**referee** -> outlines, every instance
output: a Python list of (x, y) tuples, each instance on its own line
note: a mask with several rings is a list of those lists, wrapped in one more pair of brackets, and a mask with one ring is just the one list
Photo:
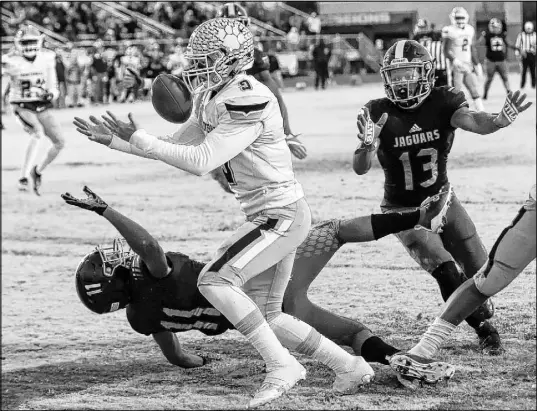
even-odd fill
[(537, 35), (534, 30), (534, 26), (532, 22), (528, 21), (524, 24), (524, 31), (519, 34), (516, 41), (516, 46), (517, 48), (516, 55), (521, 57), (522, 64), (521, 81), (521, 89), (525, 88), (526, 78), (526, 73), (529, 69), (532, 83), (532, 88), (535, 88), (536, 80), (536, 39)]
[(450, 72), (448, 69), (447, 61), (443, 51), (441, 31), (435, 31), (432, 23), (430, 27), (426, 19), (419, 19), (414, 29), (414, 35), (412, 39), (423, 45), (429, 52), (437, 64), (435, 70), (436, 75), (435, 86), (451, 86), (451, 79)]

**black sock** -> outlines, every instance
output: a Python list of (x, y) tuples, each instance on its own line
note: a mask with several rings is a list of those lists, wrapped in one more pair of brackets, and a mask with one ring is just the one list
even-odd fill
[(392, 212), (384, 214), (371, 214), (371, 222), (373, 234), (376, 240), (388, 235), (414, 228), (419, 222), (421, 213), (419, 209), (414, 211), (396, 212)]
[(390, 345), (385, 342), (380, 338), (376, 336), (372, 336), (365, 341), (364, 342), (361, 348), (361, 354), (364, 359), (368, 362), (375, 362), (387, 365), (389, 365), (388, 361), (386, 358), (387, 356), (391, 356), (400, 350)]
[[(437, 281), (439, 285), (441, 294), (444, 301), (447, 301), (453, 292), (467, 280), (466, 276), (458, 269), (454, 261), (449, 261), (442, 264), (433, 271), (432, 275)], [(473, 313), (464, 320), (476, 330), (482, 323), (484, 319), (479, 316), (475, 313)]]

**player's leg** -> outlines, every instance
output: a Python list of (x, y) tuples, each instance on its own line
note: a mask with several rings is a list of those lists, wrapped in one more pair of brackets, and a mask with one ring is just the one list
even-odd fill
[[(487, 260), (487, 253), (485, 248), (470, 217), (454, 193), (450, 208), (447, 214), (447, 222), (443, 229), (441, 236), (445, 247), (450, 253), (458, 264), (464, 271), (466, 278), (470, 278), (474, 276)], [(479, 339), (481, 347), (485, 353), (495, 355), (503, 352), (500, 335), (493, 325), (488, 320), (493, 316), (494, 308), (492, 301), (488, 300), (483, 305), (465, 320), (475, 329)]]
[[(390, 363), (396, 370), (406, 376), (411, 376), (418, 379), (424, 378), (424, 372), (426, 365), (431, 369), (430, 360), (455, 328), (461, 323), (464, 318), (485, 300), (506, 288), (536, 257), (536, 218), (535, 185), (527, 202), (510, 225), (504, 229), (496, 241), (492, 249), (487, 262), (475, 277), (466, 281), (450, 298), (443, 307), (440, 315), (428, 329), (418, 344), (411, 349), (408, 354), (396, 355), (391, 358)], [(437, 376), (442, 379), (451, 375), (445, 375), (446, 371), (453, 373), (452, 369), (446, 368), (442, 369), (436, 368)]]
[[(340, 345), (352, 347), (355, 353), (362, 356), (369, 362), (379, 362), (387, 364), (387, 357), (399, 351), (375, 336), (369, 329), (359, 322), (338, 315), (328, 311), (312, 303), (307, 296), (308, 290), (311, 284), (335, 253), (345, 242), (340, 239), (339, 232), (342, 225), (348, 232), (355, 231), (354, 238), (360, 238), (360, 241), (373, 241), (375, 238), (371, 232), (371, 215), (343, 221), (333, 220), (320, 223), (311, 229), (306, 239), (297, 250), (291, 278), (286, 290), (283, 305), (283, 311), (300, 319), (310, 325), (323, 335)], [(408, 226), (412, 228), (416, 220), (409, 216)], [(347, 222), (352, 222), (352, 227), (344, 227)], [(358, 231), (364, 231), (364, 236), (358, 236)]]
[[(232, 237), (227, 240), (220, 246), (214, 259), (204, 267), (198, 279), (198, 289), (249, 341), (256, 349), (266, 363), (267, 377), (260, 390), (254, 398), (254, 404), (268, 402), (296, 384), (305, 374), (304, 369), (280, 342), (264, 317), (261, 308), (240, 288), (248, 281), (273, 267), (286, 258), (301, 242), (306, 237), (310, 224), (310, 213), (302, 199), (298, 210), (298, 203), (287, 207), (275, 216), (262, 215), (252, 219), (241, 226)], [(273, 278), (274, 281), (283, 281), (286, 285), (291, 272), (286, 274), (284, 270), (272, 268), (273, 276), (277, 274), (285, 278)], [(244, 270), (248, 264), (249, 271)]]
[(529, 67), (529, 59), (527, 56), (522, 58), (522, 62), (521, 79), (520, 88), (523, 89), (524, 89), (526, 81), (526, 72), (528, 71)]
[(511, 91), (508, 75), (508, 69), (507, 64), (505, 60), (502, 61), (497, 63), (496, 64), (496, 68), (501, 78), (507, 93)]
[(528, 60), (531, 81), (532, 83), (532, 88), (536, 88), (536, 58), (535, 54), (531, 54), (533, 55), (529, 55)]
[(16, 120), (31, 137), (25, 152), (19, 182), (19, 190), (24, 191), (27, 189), (30, 175), (30, 170), (32, 167), (37, 151), (39, 140), (44, 134), (43, 128), (35, 113), (29, 110), (21, 108), (16, 105), (12, 105)]
[(488, 92), (490, 88), (496, 69), (495, 63), (488, 60), (485, 60), (486, 79), (485, 82), (484, 87), (483, 100), (486, 100), (488, 96)]
[(41, 185), (42, 179), (41, 175), (46, 168), (58, 155), (65, 145), (65, 140), (60, 126), (57, 120), (54, 118), (49, 110), (46, 110), (36, 115), (43, 127), (44, 133), (52, 142), (52, 146), (50, 147), (42, 161), (33, 167), (30, 172), (34, 187), (34, 192), (39, 193), (39, 189)]
[(475, 109), (478, 111), (484, 111), (484, 106), (480, 94), (478, 90), (478, 83), (477, 75), (473, 72), (470, 71), (464, 74), (463, 81), (469, 92), (471, 96), (474, 101)]

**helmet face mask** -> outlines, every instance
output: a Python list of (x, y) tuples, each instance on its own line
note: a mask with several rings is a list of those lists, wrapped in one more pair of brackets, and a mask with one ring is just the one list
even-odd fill
[(23, 26), (17, 33), (14, 40), (16, 47), (22, 55), (26, 58), (31, 59), (36, 57), (37, 53), (41, 50), (43, 42), (43, 37), (38, 30), (31, 26)]
[(253, 42), (253, 37), (249, 29), (236, 19), (216, 18), (205, 22), (198, 26), (191, 36), (184, 56), (190, 64), (183, 72), (183, 80), (192, 93), (215, 89), (224, 86), (237, 74), (253, 62), (254, 47)]
[[(382, 67), (380, 72), (384, 82), (385, 91), (388, 99), (398, 106), (403, 109), (410, 109), (417, 108), (425, 99), (430, 93), (434, 84), (434, 63), (428, 51), (416, 41), (401, 40), (405, 43), (398, 42), (389, 49), (386, 53)], [(399, 53), (407, 56), (394, 58)]]
[(84, 305), (93, 312), (100, 314), (111, 312), (124, 308), (129, 302), (130, 298), (129, 292), (130, 270), (135, 255), (126, 244), (125, 239), (116, 239), (111, 247), (97, 246), (95, 251), (85, 256), (79, 264), (75, 272), (77, 294)]

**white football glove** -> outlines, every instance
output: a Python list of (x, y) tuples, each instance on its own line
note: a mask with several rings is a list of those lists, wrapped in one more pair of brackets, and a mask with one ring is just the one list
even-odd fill
[(494, 124), (500, 128), (503, 128), (508, 126), (515, 121), (519, 113), (523, 112), (531, 106), (532, 102), (523, 103), (526, 98), (526, 93), (521, 93), (518, 89), (516, 92), (510, 92), (507, 96), (503, 107), (501, 112), (494, 118)]
[(34, 86), (30, 88), (30, 92), (40, 99), (40, 100), (48, 102), (48, 101), (52, 101), (54, 97), (53, 94), (46, 89), (36, 86)]
[(358, 148), (363, 148), (369, 151), (373, 151), (377, 149), (379, 144), (379, 136), (388, 118), (388, 113), (383, 113), (378, 122), (374, 123), (370, 117), (369, 111), (367, 107), (363, 107), (359, 112), (357, 120), (358, 132), (357, 136), (360, 141), (360, 144)]
[(484, 75), (482, 65), (480, 64), (478, 64), (474, 66), (474, 68), (475, 72), (479, 79), (482, 79)]

